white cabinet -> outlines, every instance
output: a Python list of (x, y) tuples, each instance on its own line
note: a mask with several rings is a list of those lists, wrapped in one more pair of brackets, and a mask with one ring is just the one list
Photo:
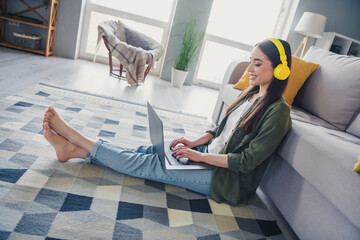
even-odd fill
[(360, 57), (360, 41), (353, 39), (337, 33), (333, 32), (325, 32), (322, 38), (317, 39), (315, 46), (321, 48), (340, 54), (345, 55), (351, 55), (355, 56)]

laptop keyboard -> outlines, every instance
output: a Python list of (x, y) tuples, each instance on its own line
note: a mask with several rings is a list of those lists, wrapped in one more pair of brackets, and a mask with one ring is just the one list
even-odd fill
[[(177, 158), (173, 156), (174, 160), (175, 159), (180, 163), (184, 165), (189, 165), (190, 160), (187, 158)], [(170, 150), (172, 153), (174, 149), (177, 149), (175, 148), (170, 148)]]
[(177, 160), (177, 161), (184, 165), (189, 165), (190, 160), (187, 158), (180, 158), (178, 159)]

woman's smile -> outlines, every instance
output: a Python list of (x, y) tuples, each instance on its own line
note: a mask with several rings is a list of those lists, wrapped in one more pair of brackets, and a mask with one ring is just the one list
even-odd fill
[(250, 75), (250, 80), (252, 81), (256, 79), (257, 75), (251, 74)]

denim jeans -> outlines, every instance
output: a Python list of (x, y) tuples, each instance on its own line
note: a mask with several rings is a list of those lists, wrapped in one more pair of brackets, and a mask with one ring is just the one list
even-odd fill
[[(98, 164), (98, 165), (111, 168), (119, 172), (136, 177), (152, 180), (185, 188), (207, 195), (211, 195), (211, 184), (213, 171), (212, 169), (198, 170), (167, 170), (163, 167), (158, 155), (155, 151), (153, 146), (142, 146), (132, 149), (116, 146), (109, 142), (101, 140), (97, 140), (94, 145), (91, 153), (87, 153), (86, 162)], [(207, 152), (207, 146), (198, 146), (196, 150), (203, 152)]]

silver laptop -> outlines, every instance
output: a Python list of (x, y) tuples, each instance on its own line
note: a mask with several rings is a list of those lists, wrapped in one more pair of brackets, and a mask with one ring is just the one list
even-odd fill
[(148, 101), (147, 103), (149, 124), (150, 138), (155, 150), (159, 157), (162, 163), (163, 167), (168, 170), (191, 170), (208, 169), (213, 167), (207, 164), (194, 162), (186, 158), (182, 158), (178, 159), (172, 156), (172, 151), (169, 147), (171, 142), (164, 143), (163, 125), (162, 121), (154, 109)]

